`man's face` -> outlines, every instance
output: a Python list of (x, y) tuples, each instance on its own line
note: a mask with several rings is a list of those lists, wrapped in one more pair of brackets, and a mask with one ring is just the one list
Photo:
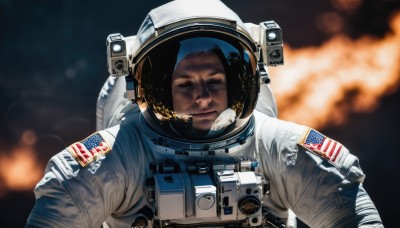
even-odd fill
[(228, 108), (228, 103), (226, 79), (225, 71), (222, 62), (215, 53), (209, 52), (205, 53), (201, 53), (188, 55), (179, 62), (176, 67), (172, 77), (172, 98), (174, 111), (178, 114), (191, 116), (193, 120), (193, 128), (200, 130), (209, 130), (216, 119), (224, 110)]

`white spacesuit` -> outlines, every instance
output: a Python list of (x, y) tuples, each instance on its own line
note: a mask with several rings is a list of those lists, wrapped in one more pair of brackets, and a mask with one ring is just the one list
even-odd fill
[[(218, 0), (176, 0), (152, 10), (145, 19), (137, 35), (127, 40), (116, 34), (108, 39), (109, 61), (110, 76), (99, 95), (97, 114), (97, 132), (82, 141), (73, 144), (53, 157), (48, 163), (44, 177), (35, 187), (36, 203), (27, 221), (27, 227), (266, 227), (296, 227), (295, 216), (311, 227), (383, 227), (380, 217), (372, 201), (362, 186), (365, 177), (356, 158), (341, 144), (308, 127), (277, 119), (276, 104), (269, 87), (263, 83), (266, 65), (280, 64), (281, 53), (279, 47), (266, 47), (262, 40), (269, 27), (264, 25), (244, 24), (237, 15)], [(265, 39), (276, 39), (273, 33)], [(127, 54), (118, 55), (121, 51)]]

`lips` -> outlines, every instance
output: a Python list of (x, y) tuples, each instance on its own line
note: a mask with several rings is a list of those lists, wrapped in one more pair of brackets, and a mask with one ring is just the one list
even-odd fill
[(193, 116), (191, 117), (202, 118), (208, 118), (213, 116), (218, 113), (215, 111), (205, 111), (207, 112), (202, 112), (194, 114), (190, 114)]

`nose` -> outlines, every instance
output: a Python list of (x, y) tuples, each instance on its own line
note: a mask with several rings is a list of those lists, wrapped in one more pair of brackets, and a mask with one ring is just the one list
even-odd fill
[(198, 92), (196, 94), (196, 103), (199, 104), (207, 104), (211, 102), (211, 94), (208, 87), (207, 87), (206, 83), (203, 82), (199, 84), (198, 88)]

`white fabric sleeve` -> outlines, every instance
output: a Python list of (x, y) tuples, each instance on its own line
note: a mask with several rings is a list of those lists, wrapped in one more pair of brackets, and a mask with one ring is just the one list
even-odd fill
[[(124, 195), (122, 194), (124, 187), (124, 182), (120, 176), (116, 174), (114, 168), (118, 163), (120, 159), (110, 151), (109, 154), (100, 157), (86, 167), (82, 167), (71, 154), (65, 149), (50, 159), (46, 168), (44, 177), (37, 185), (34, 191), (36, 199), (35, 205), (28, 218), (27, 225), (39, 227), (100, 227), (103, 221), (112, 213), (116, 210), (123, 200)], [(114, 138), (111, 135), (103, 132), (103, 135), (111, 145)]]
[(272, 211), (278, 214), (285, 209), (291, 209), (299, 219), (311, 227), (356, 227), (369, 224), (376, 224), (379, 228), (382, 224), (379, 214), (372, 201), (362, 186), (365, 176), (359, 165), (358, 158), (353, 155), (344, 147), (342, 148), (340, 161), (334, 164), (313, 152), (297, 145), (300, 139), (308, 128), (306, 127), (272, 118), (268, 118), (259, 128), (258, 143), (262, 165), (267, 175), (271, 180), (271, 194), (266, 204), (273, 208)]

